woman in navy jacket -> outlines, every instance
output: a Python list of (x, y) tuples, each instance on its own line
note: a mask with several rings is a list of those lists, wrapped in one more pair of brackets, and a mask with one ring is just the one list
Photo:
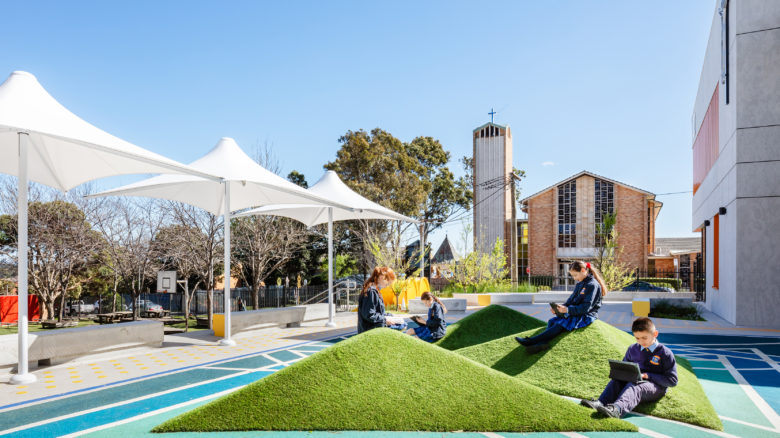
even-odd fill
[(446, 322), (444, 319), (444, 315), (447, 311), (443, 303), (429, 292), (424, 292), (421, 296), (421, 300), (425, 305), (429, 307), (428, 318), (424, 325), (421, 324), (417, 327), (408, 330), (406, 333), (417, 337), (427, 342), (434, 342), (442, 338), (446, 332)]
[(573, 292), (563, 305), (557, 305), (556, 309), (550, 309), (555, 316), (548, 321), (548, 328), (540, 334), (530, 338), (516, 337), (517, 342), (526, 347), (528, 353), (533, 354), (548, 348), (548, 342), (565, 331), (570, 331), (588, 326), (598, 318), (598, 311), (602, 303), (602, 296), (606, 294), (606, 288), (603, 280), (598, 270), (589, 263), (576, 261), (569, 265), (569, 274), (578, 282)]
[(386, 314), (383, 300), (379, 291), (392, 283), (396, 279), (395, 274), (391, 268), (387, 267), (376, 267), (369, 278), (365, 283), (358, 299), (358, 310), (357, 333), (359, 334), (370, 329), (392, 325), (394, 321), (388, 324), (388, 319), (390, 315)]

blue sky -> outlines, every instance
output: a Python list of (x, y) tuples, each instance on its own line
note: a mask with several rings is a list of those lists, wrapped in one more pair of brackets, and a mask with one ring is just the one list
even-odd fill
[[(349, 130), (383, 128), (406, 142), (420, 135), (437, 137), (452, 154), (455, 174), (463, 173), (455, 159), (472, 153), (471, 130), (489, 120), (490, 108), (497, 110), (496, 122), (512, 126), (515, 165), (528, 173), (520, 187), (526, 196), (585, 169), (658, 194), (692, 189), (691, 114), (715, 4), (714, 0), (688, 0), (683, 2), (561, 1), (542, 2), (356, 1), (264, 2), (254, 1), (12, 2), (4, 5), (4, 22), (0, 32), (0, 76), (17, 69), (31, 71), (56, 99), (81, 117), (122, 138), (182, 162), (192, 161), (210, 149), (223, 136), (233, 137), (250, 154), (263, 142), (272, 145), (285, 173), (296, 168), (312, 183), (320, 177), (325, 163), (335, 158), (339, 137)], [(691, 194), (659, 196), (664, 203), (657, 225), (657, 237), (689, 236), (691, 228)], [(445, 231), (457, 237), (461, 224), (450, 224)], [(444, 236), (439, 232), (432, 240), (437, 245)], [(115, 183), (133, 181), (129, 176)]]

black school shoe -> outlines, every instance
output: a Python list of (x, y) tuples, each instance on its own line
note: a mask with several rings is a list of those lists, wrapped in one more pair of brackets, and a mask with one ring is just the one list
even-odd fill
[(535, 354), (548, 349), (549, 347), (550, 346), (546, 343), (538, 343), (540, 344), (529, 345), (531, 346), (526, 346), (526, 352), (529, 354)]
[(613, 404), (606, 405), (600, 405), (596, 408), (598, 412), (606, 416), (614, 418), (621, 418), (621, 413), (619, 408)]
[(602, 405), (598, 399), (582, 399), (580, 402), (581, 405), (598, 411), (598, 407)]
[(521, 345), (526, 346), (526, 347), (532, 345), (529, 338), (525, 337), (515, 337), (514, 339)]

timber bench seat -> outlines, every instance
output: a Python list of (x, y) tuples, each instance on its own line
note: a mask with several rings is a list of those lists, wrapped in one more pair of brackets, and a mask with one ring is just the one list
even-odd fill
[[(288, 327), (299, 327), (304, 318), (306, 312), (306, 308), (302, 306), (294, 306), (296, 307), (270, 308), (248, 311), (231, 312), (231, 333), (259, 328), (270, 324), (281, 325)], [(215, 336), (224, 337), (224, 314), (213, 314), (213, 328)]]

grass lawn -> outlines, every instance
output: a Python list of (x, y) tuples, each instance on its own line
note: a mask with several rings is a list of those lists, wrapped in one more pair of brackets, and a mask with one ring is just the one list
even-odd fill
[(534, 328), (546, 326), (544, 322), (504, 306), (498, 305), (490, 305), (474, 313), (447, 327), (447, 334), (436, 343), (441, 347), (450, 350), (454, 350), (483, 343)]
[(621, 420), (601, 418), (594, 412), (546, 391), (491, 369), (455, 353), (388, 329), (375, 329), (336, 344), (229, 395), (166, 422), (155, 428), (155, 432), (234, 431), (249, 430), (339, 430), (430, 431), (637, 431), (636, 426)]
[[(28, 323), (28, 332), (49, 331), (58, 329), (43, 329), (40, 323), (30, 322), (32, 323)], [(0, 328), (0, 335), (17, 334), (18, 332), (18, 327), (15, 325)], [(83, 321), (79, 321), (78, 325), (73, 327), (67, 327), (71, 328), (89, 326), (97, 324), (97, 321), (84, 320)]]
[[(608, 382), (609, 367), (607, 359), (622, 359), (628, 346), (636, 341), (632, 336), (601, 321), (597, 321), (588, 327), (559, 336), (552, 342), (550, 350), (534, 355), (528, 355), (523, 347), (517, 344), (512, 335), (489, 342), (461, 349), (456, 352), (512, 376), (555, 393), (578, 398), (598, 397)], [(666, 396), (656, 403), (640, 405), (636, 408), (638, 412), (721, 430), (723, 426), (687, 361), (677, 357), (679, 382), (677, 386), (669, 389)], [(522, 337), (541, 332), (541, 328), (523, 332)], [(658, 340), (663, 343), (663, 333)]]

